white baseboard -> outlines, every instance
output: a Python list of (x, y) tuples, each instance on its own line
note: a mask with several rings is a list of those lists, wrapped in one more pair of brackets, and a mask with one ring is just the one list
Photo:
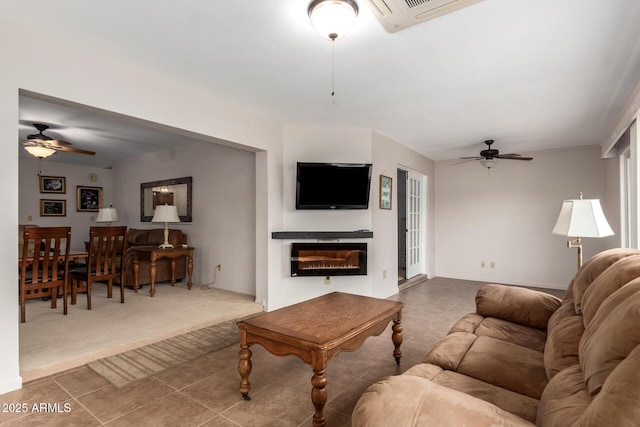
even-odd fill
[(562, 290), (566, 290), (569, 284), (548, 283), (528, 282), (519, 282), (488, 280), (484, 277), (463, 276), (454, 274), (439, 274), (435, 277), (442, 277), (463, 280), (475, 281), (479, 282), (490, 283), (504, 284), (525, 287), (541, 288), (546, 289)]

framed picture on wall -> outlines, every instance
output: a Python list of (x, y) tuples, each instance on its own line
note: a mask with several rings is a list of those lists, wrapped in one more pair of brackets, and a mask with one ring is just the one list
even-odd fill
[(39, 181), (40, 193), (53, 193), (66, 194), (66, 186), (65, 177), (45, 176), (39, 176)]
[(76, 197), (77, 201), (77, 212), (97, 212), (102, 205), (102, 187), (97, 187), (77, 186), (77, 193)]
[(66, 200), (40, 199), (40, 217), (55, 216), (66, 216)]
[(380, 175), (380, 209), (385, 209), (389, 210), (392, 209), (391, 203), (392, 199), (392, 178), (384, 175)]

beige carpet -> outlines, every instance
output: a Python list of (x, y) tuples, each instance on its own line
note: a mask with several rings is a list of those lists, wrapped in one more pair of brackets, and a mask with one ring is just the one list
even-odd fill
[(142, 379), (171, 367), (191, 360), (203, 355), (239, 343), (239, 333), (236, 323), (236, 319), (200, 329), (126, 352), (88, 363), (87, 366), (119, 388), (138, 380)]
[(68, 316), (62, 316), (62, 303), (58, 300), (58, 310), (51, 310), (49, 301), (33, 300), (27, 302), (26, 323), (19, 323), (20, 341), (20, 373), (25, 382), (83, 365), (93, 361), (128, 351), (202, 328), (255, 314), (262, 311), (262, 306), (253, 302), (256, 297), (218, 289), (205, 289), (195, 286), (189, 291), (184, 283), (179, 283), (173, 288), (167, 283), (157, 285), (155, 297), (150, 298), (147, 285), (137, 293), (127, 288), (123, 305), (118, 298), (106, 299), (106, 286), (96, 285), (92, 294), (92, 310), (86, 310), (86, 296), (79, 296), (77, 305), (69, 307)]

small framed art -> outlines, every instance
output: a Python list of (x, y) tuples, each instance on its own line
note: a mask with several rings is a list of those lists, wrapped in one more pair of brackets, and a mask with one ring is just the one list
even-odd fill
[(66, 200), (40, 199), (40, 217), (55, 216), (66, 216)]
[(77, 201), (77, 212), (97, 212), (102, 205), (102, 187), (97, 187), (77, 186), (77, 193), (76, 197)]
[(392, 178), (384, 175), (380, 175), (380, 209), (385, 209), (389, 210), (392, 209)]
[(53, 193), (66, 194), (66, 183), (65, 177), (47, 176), (39, 176), (40, 193)]

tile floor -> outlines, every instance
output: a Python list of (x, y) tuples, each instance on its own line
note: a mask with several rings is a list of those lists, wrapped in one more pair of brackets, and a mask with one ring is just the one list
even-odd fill
[[(312, 373), (309, 367), (295, 357), (275, 357), (256, 344), (253, 348), (253, 368), (250, 376), (252, 401), (243, 401), (238, 389), (240, 378), (237, 371), (238, 347), (234, 346), (206, 355), (127, 386), (117, 389), (84, 366), (26, 383), (21, 390), (0, 395), (0, 426), (225, 426), (307, 426), (312, 424), (313, 406), (310, 399), (310, 381)], [(420, 361), (436, 341), (445, 335), (453, 323), (464, 314), (474, 310), (474, 294), (483, 283), (439, 278), (435, 278), (403, 291), (390, 299), (404, 301), (402, 359), (399, 367), (394, 363), (390, 326), (381, 336), (369, 338), (356, 352), (338, 354), (326, 371), (328, 396), (325, 411), (328, 426), (349, 426), (351, 412), (361, 393), (372, 383), (388, 375), (399, 374)], [(563, 292), (549, 291), (561, 297)]]

